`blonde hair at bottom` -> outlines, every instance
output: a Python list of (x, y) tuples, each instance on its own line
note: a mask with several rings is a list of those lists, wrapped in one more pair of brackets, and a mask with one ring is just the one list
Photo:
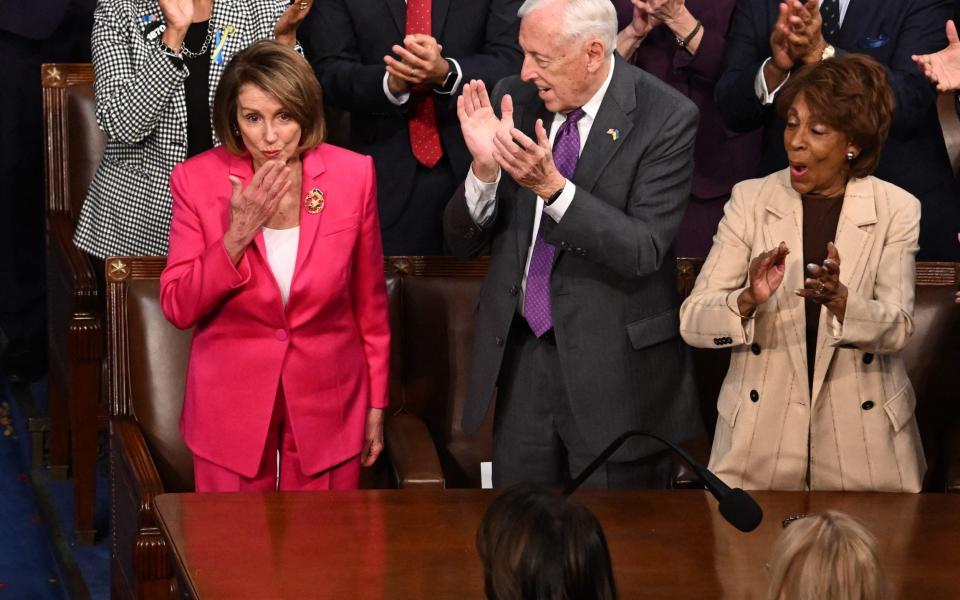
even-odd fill
[(773, 546), (769, 566), (768, 600), (886, 600), (890, 597), (887, 583), (878, 557), (876, 539), (862, 524), (846, 514), (835, 511), (827, 511), (794, 520), (783, 532)]

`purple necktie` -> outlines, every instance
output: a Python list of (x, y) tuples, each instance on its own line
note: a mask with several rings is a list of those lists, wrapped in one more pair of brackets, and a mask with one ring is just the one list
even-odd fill
[[(542, 222), (550, 216), (543, 214), (534, 244), (527, 276), (524, 303), (524, 315), (536, 337), (540, 337), (553, 327), (550, 291), (550, 276), (557, 249), (543, 238), (544, 227)], [(553, 146), (553, 157), (557, 170), (568, 180), (573, 178), (580, 152), (580, 138), (577, 122), (586, 114), (580, 107), (568, 113), (565, 121), (560, 127), (556, 135)]]

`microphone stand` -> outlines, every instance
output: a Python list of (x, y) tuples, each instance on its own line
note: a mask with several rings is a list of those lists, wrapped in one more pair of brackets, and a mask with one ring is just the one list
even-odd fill
[(567, 497), (576, 490), (614, 453), (629, 439), (635, 437), (646, 437), (654, 439), (672, 450), (691, 466), (710, 492), (718, 501), (720, 514), (736, 528), (745, 532), (753, 531), (763, 519), (762, 509), (748, 493), (739, 488), (732, 489), (707, 468), (699, 463), (683, 449), (657, 435), (638, 430), (628, 430), (619, 436), (571, 482), (562, 492)]

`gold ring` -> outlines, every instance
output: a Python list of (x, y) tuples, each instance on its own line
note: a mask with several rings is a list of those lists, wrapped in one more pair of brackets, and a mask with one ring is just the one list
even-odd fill
[(821, 295), (825, 292), (825, 287), (823, 283), (821, 282), (818, 287), (816, 293), (817, 295)]

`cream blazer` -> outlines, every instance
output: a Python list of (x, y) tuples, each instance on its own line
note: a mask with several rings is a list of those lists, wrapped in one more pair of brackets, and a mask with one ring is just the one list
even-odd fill
[[(840, 259), (840, 279), (850, 290), (843, 324), (821, 308), (812, 394), (807, 373), (804, 300), (794, 293), (803, 286), (802, 204), (786, 170), (735, 185), (708, 257), (692, 292), (680, 309), (681, 334), (690, 345), (705, 348), (732, 347), (731, 363), (718, 399), (718, 419), (709, 467), (729, 485), (754, 489), (919, 492), (926, 466), (914, 412), (916, 399), (899, 353), (911, 335), (920, 212), (919, 200), (900, 188), (872, 177), (852, 180), (847, 185), (835, 240)], [(753, 319), (740, 318), (736, 298), (746, 286), (749, 260), (783, 241), (789, 246), (784, 282), (770, 300), (758, 308)]]

